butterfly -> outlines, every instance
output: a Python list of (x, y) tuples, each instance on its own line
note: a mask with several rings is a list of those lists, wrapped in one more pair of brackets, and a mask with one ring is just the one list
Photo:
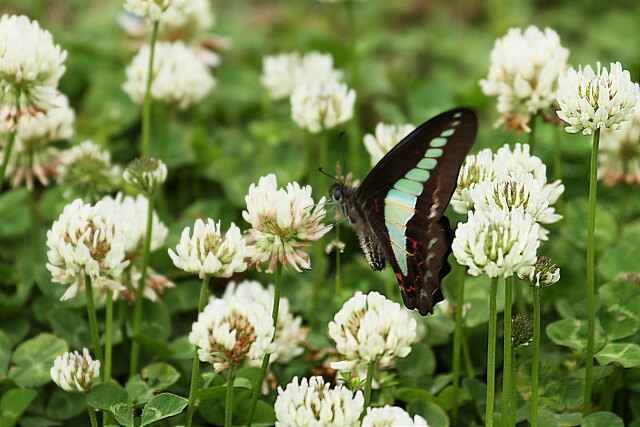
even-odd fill
[(331, 186), (329, 192), (331, 199), (339, 204), (342, 215), (348, 219), (359, 239), (360, 245), (372, 269), (378, 271), (385, 267), (385, 260), (390, 263), (399, 284), (405, 306), (410, 309), (417, 309), (422, 316), (433, 312), (433, 306), (444, 299), (440, 286), (442, 280), (451, 270), (447, 260), (453, 239), (453, 233), (448, 218), (443, 214), (456, 187), (459, 170), (476, 137), (478, 123), (475, 113), (469, 109), (461, 108), (445, 112), (425, 122), (404, 138), (385, 155), (370, 172), (359, 187), (355, 188), (341, 181)]

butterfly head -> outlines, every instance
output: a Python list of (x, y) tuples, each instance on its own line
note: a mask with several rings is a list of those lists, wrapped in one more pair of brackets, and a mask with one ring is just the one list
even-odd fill
[(344, 200), (344, 184), (340, 182), (333, 184), (329, 189), (329, 195), (332, 201), (342, 204), (344, 203), (343, 198)]

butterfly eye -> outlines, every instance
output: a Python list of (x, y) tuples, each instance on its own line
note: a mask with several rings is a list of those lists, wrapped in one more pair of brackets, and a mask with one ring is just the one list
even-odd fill
[(342, 196), (342, 190), (341, 185), (337, 184), (335, 184), (330, 187), (329, 192), (331, 197), (336, 201), (337, 201), (341, 200)]

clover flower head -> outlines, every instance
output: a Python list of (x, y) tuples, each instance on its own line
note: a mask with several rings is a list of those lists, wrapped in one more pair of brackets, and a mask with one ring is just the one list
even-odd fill
[(530, 132), (529, 123), (531, 116), (540, 113), (544, 113), (551, 109), (555, 100), (558, 76), (567, 69), (568, 50), (562, 47), (558, 34), (550, 28), (545, 28), (543, 32), (535, 26), (529, 26), (524, 32), (519, 28), (511, 28), (506, 35), (495, 42), (491, 55), (491, 63), (488, 76), (479, 82), (484, 93), (490, 96), (498, 96), (497, 110), (503, 115), (497, 124), (506, 123), (507, 129), (523, 130)]
[[(293, 358), (302, 354), (304, 350), (301, 344), (306, 340), (307, 329), (301, 326), (302, 318), (298, 316), (294, 316), (290, 311), (288, 298), (282, 297), (280, 301), (274, 341), (275, 347), (270, 359), (270, 363), (276, 361), (283, 363), (287, 363)], [(257, 303), (263, 306), (268, 313), (272, 312), (274, 297), (274, 285), (269, 285), (267, 289), (260, 283), (256, 281), (246, 280), (237, 284), (234, 281), (229, 283), (223, 295), (223, 299), (235, 298), (242, 301), (249, 301)]]
[(192, 0), (125, 0), (124, 5), (125, 10), (133, 14), (152, 22), (159, 22), (173, 24), (183, 21), (190, 10), (191, 6), (190, 4)]
[(542, 198), (548, 201), (550, 205), (554, 204), (564, 191), (564, 187), (559, 179), (549, 184), (547, 181), (546, 167), (539, 157), (530, 154), (530, 148), (528, 144), (524, 144), (516, 143), (513, 149), (507, 144), (497, 150), (493, 160), (496, 170), (496, 176), (506, 176), (512, 173), (518, 175), (522, 173), (530, 173), (538, 181), (542, 183)]
[(640, 89), (637, 83), (632, 83), (629, 70), (623, 70), (620, 62), (610, 63), (610, 69), (601, 66), (598, 61), (595, 73), (589, 64), (584, 69), (580, 67), (578, 71), (572, 68), (558, 78), (558, 86), (557, 99), (560, 109), (556, 114), (569, 125), (564, 129), (570, 133), (581, 132), (587, 136), (597, 129), (604, 129), (617, 130), (621, 123), (631, 120), (640, 95)]
[(511, 339), (514, 347), (518, 348), (528, 346), (533, 339), (534, 329), (533, 321), (529, 319), (526, 315), (518, 314), (512, 318), (512, 332)]
[(614, 131), (604, 130), (602, 132), (599, 147), (599, 156), (598, 179), (602, 180), (606, 186), (613, 186), (623, 183), (630, 185), (640, 185), (640, 105), (636, 105), (632, 121), (621, 123), (620, 128)]
[(505, 211), (495, 207), (489, 210), (470, 211), (467, 222), (459, 225), (455, 233), (452, 249), (457, 262), (461, 265), (467, 266), (471, 275), (485, 274), (491, 277), (506, 277), (526, 272), (536, 263), (536, 252), (539, 245), (539, 226), (531, 215), (523, 213), (521, 210)]
[(55, 359), (54, 364), (50, 371), (51, 378), (55, 383), (66, 391), (71, 392), (88, 392), (91, 388), (92, 384), (99, 378), (100, 368), (100, 361), (92, 359), (88, 349), (84, 347), (82, 356), (77, 351), (71, 352), (67, 352)]
[(58, 220), (54, 222), (51, 229), (47, 232), (48, 260), (46, 266), (53, 276), (52, 281), (63, 284), (72, 284), (60, 300), (64, 300), (74, 297), (85, 285), (83, 276), (88, 275), (92, 281), (92, 286), (99, 288), (108, 287), (114, 290), (120, 290), (124, 287), (115, 280), (129, 263), (125, 258), (125, 238), (113, 212), (109, 212), (98, 204), (94, 205), (84, 204), (82, 200), (77, 199), (65, 207)]
[(263, 57), (263, 73), (260, 79), (261, 83), (267, 90), (272, 99), (277, 100), (289, 97), (299, 85), (312, 82), (325, 83), (338, 82), (342, 76), (342, 71), (334, 69), (333, 58), (330, 54), (325, 54), (313, 51), (301, 56), (298, 52), (280, 54)]
[(493, 152), (489, 149), (483, 149), (475, 155), (468, 155), (458, 174), (457, 186), (450, 203), (456, 213), (467, 214), (467, 212), (473, 209), (474, 203), (471, 197), (471, 190), (477, 185), (482, 182), (493, 180), (497, 175), (493, 161)]
[(90, 140), (87, 140), (62, 152), (59, 157), (56, 170), (58, 182), (66, 184), (70, 187), (68, 193), (64, 193), (67, 197), (72, 194), (90, 201), (95, 201), (111, 191), (116, 185), (120, 172), (118, 167), (112, 165), (110, 152), (105, 150)]
[[(24, 15), (9, 15), (5, 14), (0, 17), (0, 133), (15, 131), (19, 123), (26, 121), (32, 124), (34, 117), (37, 122), (42, 121), (42, 115), (55, 105), (58, 94), (56, 87), (60, 78), (65, 70), (64, 63), (67, 53), (54, 43), (51, 33), (40, 28), (38, 21), (32, 21)], [(22, 123), (22, 127), (32, 127), (35, 125)]]
[(358, 291), (353, 297), (349, 299), (335, 315), (333, 321), (329, 322), (328, 329), (329, 336), (335, 341), (338, 352), (347, 358), (347, 361), (332, 364), (333, 369), (350, 370), (360, 363), (370, 363), (378, 359), (380, 366), (387, 366), (397, 357), (405, 357), (411, 352), (411, 345), (416, 339), (416, 332), (417, 324), (414, 318), (398, 304), (393, 302), (377, 292), (371, 292), (366, 295)]
[(223, 299), (212, 299), (199, 315), (197, 322), (193, 323), (192, 330), (189, 335), (189, 342), (198, 347), (198, 356), (201, 361), (212, 363), (215, 370), (220, 371), (225, 369), (230, 365), (238, 365), (242, 360), (247, 359), (253, 364), (259, 364), (264, 354), (272, 351), (273, 347), (271, 343), (274, 332), (273, 322), (270, 315), (261, 304), (255, 302), (242, 300), (234, 297)]
[(413, 418), (403, 409), (395, 406), (386, 405), (383, 407), (371, 407), (367, 408), (367, 415), (363, 418), (362, 427), (401, 427), (420, 426), (429, 427), (425, 419), (418, 415)]
[[(127, 259), (132, 260), (137, 259), (142, 253), (147, 224), (148, 204), (146, 197), (140, 194), (135, 197), (129, 196), (124, 196), (119, 192), (116, 197), (108, 196), (102, 198), (99, 205), (105, 214), (113, 215), (122, 233), (125, 237), (125, 254)], [(168, 228), (159, 219), (155, 211), (152, 214), (152, 225), (150, 250), (154, 251), (162, 247), (168, 234)]]
[(190, 226), (184, 229), (179, 243), (176, 248), (176, 252), (169, 248), (169, 254), (176, 267), (188, 272), (198, 274), (202, 280), (207, 276), (222, 277), (231, 277), (233, 273), (245, 271), (248, 266), (244, 259), (249, 256), (245, 240), (243, 239), (239, 228), (233, 222), (223, 238), (220, 222), (216, 223), (211, 219), (207, 219), (206, 223), (197, 218), (194, 225), (192, 236)]
[[(478, 184), (470, 193), (476, 210), (490, 211), (495, 208), (507, 211), (519, 209), (524, 213), (532, 216), (535, 221), (547, 224), (559, 221), (563, 216), (556, 214), (549, 200), (544, 198), (550, 194), (544, 191), (542, 182), (535, 179), (531, 173), (511, 173), (491, 181), (486, 181)], [(547, 240), (547, 231), (540, 227), (541, 240)]]
[(394, 146), (415, 129), (415, 126), (411, 124), (397, 125), (378, 123), (376, 126), (374, 135), (370, 134), (366, 134), (364, 137), (364, 144), (371, 157), (371, 164), (374, 165), (378, 163)]
[(129, 163), (123, 174), (123, 179), (129, 184), (146, 194), (152, 194), (157, 187), (161, 185), (166, 181), (167, 173), (167, 168), (164, 162), (159, 159), (150, 157), (142, 157), (136, 159)]
[(308, 379), (304, 378), (299, 381), (297, 376), (283, 389), (278, 386), (278, 394), (274, 406), (276, 418), (276, 427), (295, 426), (355, 427), (360, 425), (359, 420), (360, 415), (364, 409), (364, 398), (361, 391), (357, 391), (355, 394), (343, 385), (339, 385), (331, 389), (330, 384), (325, 382), (321, 376), (315, 376)]
[(560, 269), (547, 258), (546, 257), (538, 256), (534, 265), (524, 272), (519, 274), (519, 278), (531, 286), (536, 287), (546, 287), (554, 284), (560, 280)]
[(251, 224), (252, 228), (248, 230), (249, 236), (249, 241), (252, 245), (252, 262), (256, 263), (259, 269), (260, 263), (270, 260), (267, 272), (272, 272), (277, 262), (284, 264), (290, 263), (297, 271), (301, 271), (299, 267), (310, 269), (309, 255), (304, 252), (302, 248), (310, 245), (309, 241), (316, 241), (329, 231), (331, 227), (321, 224), (326, 213), (324, 207), (325, 198), (323, 196), (316, 206), (311, 194), (312, 190), (310, 186), (301, 187), (297, 182), (289, 183), (286, 188), (277, 189), (277, 180), (275, 175), (271, 174), (260, 178), (258, 185), (251, 184), (248, 194), (245, 198), (247, 209), (242, 214), (244, 219)]
[(291, 103), (292, 119), (301, 127), (312, 133), (318, 133), (324, 130), (330, 129), (352, 118), (356, 96), (355, 91), (344, 84), (335, 82), (322, 83), (315, 81), (298, 85), (290, 98)]
[[(185, 109), (206, 96), (215, 85), (215, 80), (210, 74), (208, 68), (196, 55), (193, 50), (180, 41), (172, 42), (157, 42), (155, 46), (151, 92), (151, 99), (168, 104), (175, 104), (181, 109)], [(141, 104), (145, 97), (150, 52), (149, 45), (143, 45), (126, 70), (127, 79), (122, 88), (131, 98), (135, 102)]]

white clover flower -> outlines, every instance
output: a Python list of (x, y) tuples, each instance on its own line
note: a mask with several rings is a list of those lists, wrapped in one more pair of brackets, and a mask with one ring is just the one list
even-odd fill
[[(450, 304), (448, 299), (444, 299), (444, 300), (440, 302), (435, 306), (434, 313), (438, 312), (447, 317), (455, 319), (457, 307), (457, 303)], [(472, 305), (468, 302), (463, 304), (462, 311), (462, 318), (464, 319), (467, 315)]]
[(306, 269), (311, 269), (309, 256), (301, 248), (311, 245), (308, 241), (318, 240), (332, 228), (321, 223), (326, 213), (323, 207), (325, 200), (323, 196), (316, 206), (311, 194), (312, 190), (311, 186), (300, 187), (297, 182), (289, 183), (286, 189), (277, 189), (277, 180), (275, 175), (271, 174), (260, 178), (258, 185), (251, 184), (248, 194), (245, 198), (247, 209), (242, 214), (244, 219), (251, 224), (252, 228), (248, 230), (252, 247), (252, 262), (256, 263), (259, 269), (261, 263), (270, 260), (267, 272), (272, 272), (277, 262), (284, 264), (290, 263), (297, 271), (301, 271), (298, 265)]
[(399, 407), (386, 405), (383, 407), (367, 408), (367, 415), (363, 418), (362, 427), (402, 427), (421, 426), (428, 427), (426, 420), (417, 414), (413, 419), (411, 417), (406, 411)]
[(457, 186), (450, 203), (456, 213), (467, 214), (467, 212), (473, 209), (473, 201), (471, 197), (470, 192), (475, 186), (481, 182), (494, 180), (496, 176), (496, 172), (493, 160), (493, 152), (489, 149), (483, 149), (475, 155), (468, 155), (458, 175)]
[[(302, 354), (304, 350), (300, 344), (306, 340), (307, 329), (301, 326), (302, 318), (298, 316), (295, 317), (289, 310), (289, 300), (285, 297), (281, 297), (279, 305), (278, 318), (276, 327), (274, 343), (275, 347), (270, 359), (270, 363), (276, 361), (283, 363), (287, 363), (293, 358)], [(249, 301), (261, 304), (268, 313), (272, 313), (274, 297), (274, 288), (271, 284), (266, 290), (259, 282), (255, 281), (246, 280), (237, 284), (234, 281), (229, 283), (223, 295), (223, 299), (235, 298), (242, 301)]]
[(333, 58), (330, 54), (324, 54), (314, 51), (312, 51), (301, 57), (297, 52), (286, 54), (286, 53), (270, 56), (263, 57), (263, 73), (260, 79), (261, 83), (268, 91), (272, 99), (277, 100), (289, 97), (299, 85), (315, 82), (322, 83), (329, 83), (338, 82), (342, 77), (342, 71), (334, 69)]
[(358, 390), (355, 394), (341, 384), (330, 390), (330, 384), (325, 382), (321, 376), (312, 377), (308, 379), (304, 378), (299, 382), (297, 376), (283, 389), (278, 386), (278, 394), (274, 406), (276, 418), (276, 427), (295, 426), (303, 427), (307, 426), (312, 427), (355, 427), (360, 425), (359, 418), (364, 408), (364, 399), (362, 391)]
[[(215, 80), (210, 74), (205, 64), (197, 58), (193, 50), (184, 45), (181, 41), (171, 43), (167, 42), (158, 42), (155, 46), (153, 70), (153, 76), (151, 84), (151, 99), (169, 104), (176, 104), (179, 108), (184, 109), (206, 96), (215, 85)], [(143, 103), (145, 95), (150, 53), (148, 45), (143, 45), (126, 70), (127, 80), (123, 86), (123, 90), (137, 103)]]
[[(537, 222), (548, 224), (558, 222), (563, 217), (557, 214), (546, 197), (548, 193), (544, 191), (542, 182), (535, 179), (531, 173), (511, 173), (491, 181), (481, 182), (470, 191), (475, 210), (483, 210), (489, 213), (495, 208), (503, 210), (507, 212), (518, 209), (531, 216)], [(547, 240), (547, 231), (540, 227), (540, 236), (541, 240)]]
[(456, 260), (460, 265), (467, 266), (471, 275), (485, 274), (491, 277), (507, 277), (527, 271), (536, 261), (536, 252), (539, 245), (539, 226), (530, 215), (524, 213), (520, 210), (506, 212), (497, 208), (487, 210), (469, 211), (467, 222), (459, 225), (456, 230), (452, 248)]
[(179, 243), (176, 248), (176, 253), (170, 248), (168, 252), (176, 267), (188, 272), (198, 274), (202, 280), (207, 276), (220, 277), (231, 277), (232, 273), (245, 271), (247, 267), (245, 260), (249, 255), (245, 240), (242, 238), (240, 230), (233, 222), (223, 238), (219, 220), (216, 224), (212, 219), (208, 219), (206, 224), (200, 219), (196, 219), (192, 236), (190, 236), (190, 226), (184, 229)]
[(538, 256), (535, 265), (531, 266), (528, 270), (518, 275), (521, 280), (533, 287), (546, 287), (554, 284), (560, 280), (560, 269), (547, 258), (540, 256)]
[(155, 189), (166, 181), (167, 173), (167, 169), (166, 164), (159, 159), (148, 157), (140, 157), (129, 163), (123, 174), (124, 181), (146, 194), (151, 194)]
[[(62, 152), (59, 157), (56, 173), (58, 182), (67, 184), (71, 187), (69, 193), (79, 196), (87, 200), (96, 200), (108, 193), (114, 188), (120, 174), (120, 168), (112, 166), (110, 153), (91, 141), (87, 140)], [(70, 196), (65, 193), (66, 197)]]
[[(121, 231), (124, 236), (124, 247), (126, 258), (130, 260), (137, 259), (142, 252), (146, 232), (148, 209), (148, 202), (145, 196), (139, 194), (135, 198), (131, 196), (124, 196), (119, 192), (115, 198), (111, 196), (107, 196), (100, 200), (99, 206), (104, 215), (111, 215), (118, 224)], [(168, 228), (159, 219), (155, 211), (152, 214), (152, 229), (150, 246), (150, 250), (154, 251), (164, 246), (165, 241), (168, 234)]]
[(364, 135), (364, 144), (371, 157), (371, 164), (376, 165), (394, 146), (415, 129), (415, 126), (411, 124), (397, 125), (392, 125), (381, 123), (376, 124), (375, 135), (369, 134)]
[[(73, 135), (73, 125), (75, 118), (74, 112), (70, 107), (66, 96), (58, 94), (51, 108), (31, 115), (23, 115), (17, 120), (16, 133), (13, 149), (7, 167), (6, 175), (11, 176), (11, 187), (19, 187), (24, 179), (28, 189), (33, 189), (35, 176), (42, 185), (49, 185), (49, 177), (54, 174), (58, 149), (48, 143), (69, 138)], [(3, 151), (0, 158), (5, 157)], [(1, 144), (6, 146), (6, 140)]]
[(496, 176), (506, 176), (512, 173), (518, 174), (525, 173), (531, 173), (536, 180), (542, 183), (542, 197), (547, 200), (550, 204), (554, 204), (564, 191), (564, 187), (559, 179), (549, 184), (547, 181), (546, 167), (539, 157), (530, 154), (530, 148), (528, 144), (524, 144), (516, 143), (512, 150), (507, 143), (497, 151), (493, 161), (496, 172)]
[(599, 156), (598, 179), (602, 180), (606, 186), (614, 186), (621, 183), (625, 183), (631, 185), (636, 185), (640, 184), (640, 104), (635, 107), (633, 119), (628, 122), (623, 122), (617, 131), (602, 130), (599, 147)]
[(488, 77), (479, 82), (484, 94), (498, 97), (497, 109), (503, 115), (497, 124), (505, 122), (508, 129), (524, 130), (530, 132), (528, 124), (532, 115), (546, 112), (552, 108), (555, 100), (558, 76), (567, 69), (568, 50), (561, 46), (559, 36), (554, 30), (547, 28), (543, 32), (535, 26), (529, 26), (524, 32), (519, 28), (511, 28), (506, 35), (495, 42), (491, 55), (491, 62)]
[(601, 67), (598, 61), (596, 74), (588, 64), (583, 70), (581, 66), (577, 72), (572, 68), (558, 78), (557, 100), (560, 108), (556, 115), (569, 124), (565, 129), (569, 133), (581, 132), (586, 135), (590, 135), (594, 130), (601, 129), (617, 130), (622, 122), (631, 121), (640, 93), (638, 84), (632, 82), (629, 72), (622, 69), (620, 62), (610, 63), (610, 71)]
[(212, 363), (215, 370), (220, 371), (225, 369), (230, 365), (236, 365), (246, 358), (253, 364), (259, 364), (265, 354), (273, 350), (272, 340), (274, 332), (273, 322), (271, 316), (261, 304), (232, 297), (222, 299), (212, 299), (199, 315), (197, 322), (193, 323), (192, 330), (189, 336), (189, 342), (198, 347), (198, 356), (201, 361)]
[(124, 9), (133, 14), (153, 22), (159, 21), (163, 23), (175, 24), (184, 20), (191, 8), (190, 4), (192, 0), (125, 0), (124, 5)]
[(322, 83), (316, 81), (298, 85), (290, 98), (291, 103), (292, 119), (301, 127), (312, 133), (317, 133), (323, 130), (330, 129), (352, 118), (356, 94), (353, 89), (348, 89), (347, 85), (335, 82)]
[(332, 364), (333, 369), (349, 370), (361, 363), (370, 363), (378, 360), (380, 366), (388, 366), (395, 357), (406, 357), (411, 351), (411, 345), (416, 339), (416, 321), (398, 304), (393, 302), (377, 292), (371, 292), (366, 295), (359, 291), (353, 297), (349, 299), (335, 315), (333, 321), (329, 322), (328, 327), (329, 336), (336, 342), (337, 351), (347, 358), (347, 361)]
[(114, 290), (120, 290), (124, 287), (114, 280), (130, 262), (125, 260), (125, 237), (114, 215), (105, 211), (99, 203), (94, 206), (83, 203), (81, 199), (77, 199), (65, 207), (58, 220), (54, 222), (51, 229), (47, 232), (48, 260), (46, 266), (53, 276), (51, 281), (63, 284), (72, 284), (62, 297), (61, 301), (74, 297), (78, 291), (85, 287), (84, 276), (88, 275), (92, 281), (92, 286), (98, 288), (108, 287)]
[(100, 361), (92, 359), (88, 349), (84, 347), (82, 356), (76, 351), (72, 352), (67, 352), (55, 359), (53, 367), (50, 370), (50, 374), (53, 381), (64, 390), (70, 392), (88, 392), (95, 380), (99, 379), (100, 367)]
[(0, 18), (0, 132), (4, 133), (15, 130), (18, 120), (45, 111), (55, 104), (57, 93), (56, 86), (65, 69), (63, 64), (67, 54), (60, 46), (54, 43), (51, 33), (45, 30), (41, 29), (37, 21), (32, 21), (24, 15), (17, 16), (4, 14)]

